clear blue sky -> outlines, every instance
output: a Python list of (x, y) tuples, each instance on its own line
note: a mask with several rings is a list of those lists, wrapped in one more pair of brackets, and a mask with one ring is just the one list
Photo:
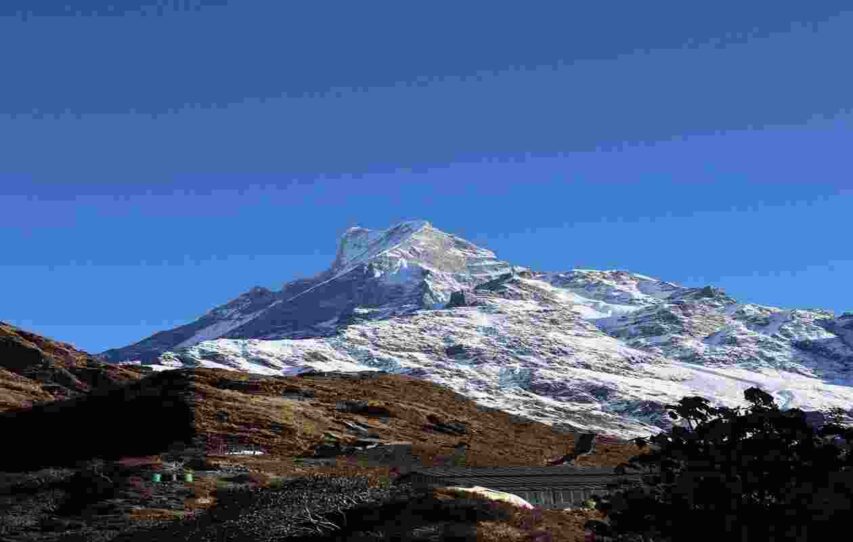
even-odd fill
[(125, 345), (162, 329), (185, 323), (257, 284), (277, 289), (285, 281), (319, 272), (333, 260), (337, 236), (349, 225), (383, 228), (401, 219), (420, 218), (493, 249), (506, 260), (540, 269), (622, 268), (690, 285), (715, 284), (742, 300), (780, 306), (852, 310), (853, 124), (853, 12), (839, 1), (595, 2), (353, 2), (69, 0), (50, 6), (11, 0), (0, 3), (0, 318), (95, 352)]

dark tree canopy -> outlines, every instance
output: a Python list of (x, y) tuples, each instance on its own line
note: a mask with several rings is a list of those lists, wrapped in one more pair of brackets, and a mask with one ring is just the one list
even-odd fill
[(587, 524), (592, 530), (625, 540), (660, 541), (702, 540), (763, 541), (835, 540), (840, 532), (846, 537), (853, 531), (853, 429), (841, 425), (838, 411), (828, 411), (818, 424), (799, 409), (779, 410), (768, 393), (751, 387), (744, 394), (749, 406), (742, 408), (715, 407), (702, 397), (685, 397), (675, 405), (666, 405), (670, 417), (684, 423), (677, 423), (667, 432), (636, 441), (641, 447), (650, 446), (650, 450), (619, 467), (623, 471), (641, 470), (643, 483), (624, 484), (608, 497), (598, 499), (598, 507), (605, 513), (607, 521)]

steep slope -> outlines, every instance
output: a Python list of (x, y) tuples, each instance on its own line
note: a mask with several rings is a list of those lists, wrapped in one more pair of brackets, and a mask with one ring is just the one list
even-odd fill
[[(250, 447), (264, 452), (254, 463), (267, 461), (279, 469), (294, 467), (293, 457), (311, 456), (317, 448), (330, 442), (352, 446), (369, 434), (373, 442), (383, 443), (404, 441), (411, 444), (412, 453), (421, 463), (434, 464), (453, 456), (472, 466), (501, 466), (541, 464), (572, 449), (573, 435), (547, 425), (522, 419), (505, 412), (483, 409), (466, 397), (424, 380), (394, 374), (314, 374), (289, 377), (247, 376), (234, 371), (197, 369), (159, 372), (132, 383), (93, 394), (37, 406), (23, 412), (0, 414), (0, 434), (16, 445), (5, 450), (0, 459), (0, 471), (13, 471), (55, 465), (72, 465), (79, 460), (95, 457), (115, 459), (183, 450), (191, 455), (204, 451), (215, 457)], [(631, 443), (605, 442), (579, 464), (614, 466), (638, 451)], [(342, 408), (361, 403), (373, 409)]]
[(127, 347), (105, 351), (98, 356), (109, 361), (138, 360), (145, 362), (155, 360), (159, 353), (168, 349), (186, 347), (206, 339), (215, 339), (246, 322), (268, 307), (278, 299), (276, 293), (264, 288), (256, 287), (223, 306), (215, 308), (192, 323), (169, 330), (157, 333), (145, 339)]
[(338, 327), (354, 322), (409, 313), (418, 309), (435, 307), (447, 302), (453, 291), (472, 286), (510, 271), (509, 265), (496, 259), (493, 253), (459, 238), (437, 230), (425, 221), (402, 222), (384, 232), (351, 227), (340, 239), (336, 259), (328, 270), (315, 277), (287, 283), (279, 293), (257, 288), (222, 307), (215, 309), (191, 324), (157, 334), (131, 346), (104, 352), (102, 356), (112, 361), (138, 360), (146, 362), (155, 360), (160, 353), (220, 337), (265, 339), (318, 337), (334, 333)]
[(503, 263), (493, 253), (439, 231), (425, 222), (407, 222), (380, 233), (353, 227), (342, 237), (335, 262), (325, 274), (288, 290), (287, 299), (277, 301), (253, 319), (213, 340), (205, 340), (160, 354), (154, 368), (197, 366), (232, 369), (267, 374), (294, 374), (311, 369), (353, 371), (377, 369), (416, 376), (446, 385), (482, 404), (548, 423), (628, 437), (653, 432), (670, 425), (663, 406), (687, 395), (705, 395), (727, 405), (741, 404), (743, 389), (756, 384), (770, 391), (783, 407), (850, 409), (852, 402), (853, 320), (818, 310), (786, 310), (737, 302), (716, 287), (691, 288), (624, 271), (575, 270), (562, 273), (540, 273)]
[(40, 384), (0, 367), (0, 411), (4, 411), (14, 409), (25, 408), (34, 404), (54, 400), (53, 396), (42, 388)]
[(87, 353), (77, 350), (70, 345), (52, 340), (20, 329), (0, 321), (0, 410), (28, 406), (34, 403), (69, 397), (88, 392), (110, 384), (135, 380), (141, 376), (140, 370), (132, 367), (123, 367), (102, 363)]
[[(655, 431), (669, 424), (662, 405), (688, 395), (706, 395), (728, 405), (740, 404), (744, 388), (758, 384), (772, 392), (783, 406), (809, 409), (836, 407), (848, 409), (853, 401), (853, 388), (838, 384), (852, 364), (822, 356), (813, 345), (804, 349), (802, 339), (826, 333), (819, 319), (801, 319), (773, 335), (768, 328), (744, 331), (739, 344), (715, 344), (720, 331), (736, 325), (741, 313), (705, 295), (706, 289), (680, 289), (678, 293), (653, 302), (609, 306), (596, 299), (586, 299), (537, 279), (510, 276), (483, 285), (467, 294), (467, 306), (422, 311), (403, 316), (351, 325), (332, 337), (298, 340), (216, 340), (161, 356), (162, 362), (175, 366), (207, 366), (270, 374), (291, 374), (311, 369), (356, 371), (373, 368), (421, 377), (447, 386), (484, 404), (526, 417), (571, 428), (606, 432), (626, 437)], [(621, 316), (601, 316), (629, 310)]]

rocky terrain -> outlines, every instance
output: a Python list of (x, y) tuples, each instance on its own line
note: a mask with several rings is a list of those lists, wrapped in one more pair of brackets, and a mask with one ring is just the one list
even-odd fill
[(266, 478), (236, 469), (199, 472), (196, 480), (188, 483), (172, 482), (155, 484), (144, 480), (126, 466), (91, 462), (76, 469), (47, 469), (19, 475), (0, 475), (0, 539), (11, 542), (130, 542), (319, 540), (332, 541), (402, 540), (411, 541), (461, 540), (472, 541), (522, 541), (544, 538), (555, 541), (578, 542), (584, 540), (583, 523), (588, 519), (599, 516), (595, 511), (527, 510), (504, 503), (462, 496), (440, 489), (415, 488), (404, 483), (375, 483), (367, 477), (316, 474), (297, 478), (283, 477)]
[(106, 363), (67, 344), (52, 340), (0, 322), (0, 411), (11, 408), (27, 407), (38, 403), (71, 397), (89, 392), (111, 384), (132, 381), (142, 376), (144, 368), (131, 366), (122, 367)]
[[(5, 449), (0, 466), (4, 470), (24, 470), (52, 466), (70, 466), (92, 457), (116, 460), (126, 456), (146, 456), (174, 448), (190, 458), (258, 452), (244, 458), (257, 464), (286, 460), (298, 471), (294, 458), (332, 457), (382, 444), (408, 443), (409, 453), (421, 464), (452, 462), (473, 466), (541, 465), (572, 450), (575, 435), (552, 426), (480, 406), (464, 396), (431, 382), (407, 376), (381, 373), (319, 373), (286, 377), (247, 375), (232, 371), (201, 368), (159, 372), (135, 382), (82, 396), (0, 414), (0, 429), (6, 441), (17, 443)], [(615, 466), (638, 451), (632, 444), (611, 440), (598, 442), (594, 454), (580, 459), (578, 464)]]
[(597, 432), (592, 451), (576, 459), (576, 466), (616, 466), (641, 451), (624, 438), (660, 430), (670, 423), (661, 406), (687, 395), (702, 395), (722, 404), (739, 405), (745, 388), (758, 384), (784, 408), (849, 410), (852, 403), (853, 315), (816, 310), (789, 310), (738, 302), (715, 287), (691, 288), (624, 271), (539, 272), (499, 261), (493, 253), (420, 222), (406, 222), (381, 233), (354, 227), (342, 237), (333, 266), (317, 277), (288, 283), (278, 292), (256, 288), (195, 322), (98, 357), (2, 323), (0, 329), (0, 430), (5, 442), (0, 464), (0, 539), (33, 542), (61, 540), (376, 540), (380, 539), (581, 540), (590, 511), (526, 510), (412, 488), (397, 479), (414, 465), (516, 466), (548, 465), (573, 454), (577, 431)]
[(781, 406), (815, 410), (837, 407), (848, 411), (853, 403), (853, 314), (836, 315), (823, 310), (790, 310), (739, 302), (713, 286), (691, 288), (625, 271), (575, 270), (561, 273), (539, 272), (503, 262), (491, 252), (418, 220), (381, 231), (352, 228), (342, 236), (335, 261), (328, 270), (314, 278), (287, 283), (278, 293), (257, 288), (189, 325), (158, 334), (135, 345), (104, 353), (104, 358), (162, 369), (181, 367), (214, 367), (275, 376), (314, 370), (362, 371), (377, 370), (408, 375), (442, 384), (484, 405), (568, 429), (601, 432), (624, 438), (660, 431), (670, 423), (661, 406), (687, 395), (703, 395), (730, 406), (742, 403), (742, 390), (755, 384), (770, 392)]
[(353, 227), (341, 238), (336, 259), (329, 269), (315, 277), (286, 283), (278, 293), (256, 287), (226, 305), (216, 308), (193, 323), (160, 333), (128, 347), (104, 352), (103, 357), (112, 361), (135, 360), (153, 362), (165, 351), (190, 346), (206, 340), (224, 337), (245, 338), (298, 338), (327, 335), (338, 325), (361, 320), (387, 317), (426, 307), (439, 307), (448, 301), (452, 292), (467, 286), (473, 286), (510, 270), (510, 266), (496, 259), (493, 253), (456, 237), (444, 234), (423, 221), (403, 222), (386, 231), (377, 232)]
[[(157, 372), (135, 381), (108, 386), (74, 397), (11, 410), (0, 416), (0, 429), (5, 445), (0, 464), (0, 540), (35, 542), (66, 540), (106, 541), (165, 540), (380, 540), (392, 536), (407, 540), (526, 540), (532, 532), (553, 532), (554, 540), (582, 540), (585, 512), (527, 511), (413, 489), (394, 480), (414, 464), (486, 466), (541, 465), (573, 450), (574, 435), (549, 425), (483, 407), (458, 393), (423, 379), (379, 372), (307, 373), (287, 377), (254, 375), (220, 369), (198, 368)], [(576, 461), (579, 466), (615, 466), (639, 451), (632, 443), (601, 439), (592, 452)], [(170, 480), (169, 473), (194, 473), (193, 481)], [(404, 454), (375, 454), (385, 449), (403, 449)], [(164, 473), (161, 482), (152, 481), (152, 473)]]

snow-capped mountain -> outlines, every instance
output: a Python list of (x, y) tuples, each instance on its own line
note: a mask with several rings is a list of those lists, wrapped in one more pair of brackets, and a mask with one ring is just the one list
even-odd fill
[(403, 223), (382, 232), (353, 227), (342, 236), (332, 268), (312, 279), (288, 283), (281, 291), (255, 290), (187, 325), (111, 353), (112, 360), (141, 359), (161, 368), (180, 366), (219, 367), (270, 374), (288, 374), (308, 370), (381, 370), (405, 373), (444, 384), (484, 404), (537, 420), (622, 436), (647, 434), (669, 425), (662, 406), (686, 395), (702, 395), (731, 406), (741, 404), (743, 389), (756, 384), (773, 394), (782, 408), (797, 407), (807, 410), (853, 406), (853, 314), (838, 317), (821, 310), (789, 310), (739, 303), (714, 287), (690, 288), (624, 271), (575, 270), (563, 273), (541, 273), (501, 262), (493, 253), (420, 221)]
[(425, 221), (408, 221), (384, 231), (373, 231), (357, 227), (348, 229), (340, 239), (335, 260), (330, 268), (316, 277), (288, 282), (279, 293), (257, 287), (227, 304), (211, 311), (190, 324), (156, 334), (131, 346), (104, 352), (101, 356), (113, 361), (136, 360), (151, 362), (166, 350), (183, 348), (207, 340), (219, 338), (302, 338), (328, 335), (347, 323), (372, 318), (382, 318), (408, 313), (419, 309), (440, 307), (448, 301), (452, 292), (470, 287), (510, 271), (509, 265), (496, 259), (493, 253), (464, 240), (437, 230)]

